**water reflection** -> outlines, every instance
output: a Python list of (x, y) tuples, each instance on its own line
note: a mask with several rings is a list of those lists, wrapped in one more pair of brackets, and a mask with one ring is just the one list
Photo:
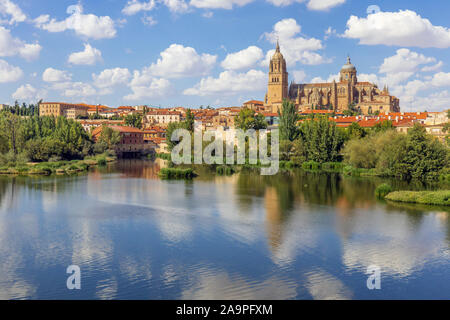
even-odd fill
[[(79, 176), (35, 178), (0, 178), (0, 299), (36, 298), (93, 299), (133, 298), (140, 299), (342, 299), (403, 298), (450, 298), (450, 225), (448, 208), (386, 203), (373, 198), (374, 190), (384, 180), (344, 178), (336, 174), (286, 172), (274, 177), (263, 177), (251, 171), (231, 176), (209, 175), (206, 168), (194, 182), (157, 180), (158, 169), (166, 165), (162, 160), (156, 163), (129, 159)], [(383, 292), (370, 291), (365, 287), (367, 266), (374, 264), (380, 266), (383, 274)], [(78, 264), (82, 270), (82, 291), (67, 291), (65, 270), (69, 264)], [(403, 188), (419, 188), (428, 186), (404, 184)], [(403, 182), (389, 181), (395, 185)]]

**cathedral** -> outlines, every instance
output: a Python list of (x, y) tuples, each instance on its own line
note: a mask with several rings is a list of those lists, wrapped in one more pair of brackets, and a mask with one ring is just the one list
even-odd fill
[(298, 111), (319, 110), (333, 110), (337, 112), (342, 112), (351, 108), (366, 115), (389, 112), (400, 112), (399, 99), (390, 95), (387, 86), (381, 91), (377, 85), (369, 82), (358, 82), (356, 69), (349, 57), (346, 64), (341, 68), (339, 82), (334, 81), (330, 83), (297, 84), (292, 82), (289, 86), (286, 62), (280, 50), (279, 44), (277, 43), (276, 51), (270, 62), (268, 90), (265, 99), (265, 108), (267, 112), (277, 112), (280, 108), (284, 99), (290, 100), (294, 102)]

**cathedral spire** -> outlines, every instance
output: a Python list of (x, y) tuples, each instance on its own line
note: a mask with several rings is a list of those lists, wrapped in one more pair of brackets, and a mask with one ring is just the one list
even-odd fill
[(277, 37), (277, 41), (276, 52), (280, 52), (279, 40)]

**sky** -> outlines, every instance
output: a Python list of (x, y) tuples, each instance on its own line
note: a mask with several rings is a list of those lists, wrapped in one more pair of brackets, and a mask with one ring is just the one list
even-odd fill
[(268, 80), (268, 64), (278, 39), (288, 66), (289, 80), (302, 83), (333, 81), (349, 55), (357, 68), (359, 81), (370, 81), (382, 88), (387, 84), (391, 93), (399, 98), (402, 111), (441, 111), (450, 107), (450, 24), (447, 14), (450, 10), (450, 0), (372, 0), (67, 0), (0, 0), (0, 103), (12, 104), (16, 101), (36, 104), (37, 100), (98, 104), (114, 107), (125, 105), (146, 105), (160, 107), (238, 106), (249, 99), (264, 100)]

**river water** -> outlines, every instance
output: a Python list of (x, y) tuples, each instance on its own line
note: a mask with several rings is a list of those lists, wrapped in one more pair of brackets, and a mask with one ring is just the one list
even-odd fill
[[(156, 176), (161, 164), (136, 160), (124, 160), (79, 176), (29, 177), (0, 177), (0, 299), (450, 299), (450, 212), (448, 208), (387, 203), (374, 198), (374, 189), (384, 180), (343, 178), (336, 174), (305, 173), (301, 171), (285, 173), (272, 177), (263, 177), (254, 172), (244, 172), (231, 176), (216, 176), (203, 171), (194, 181), (162, 181)], [(66, 285), (68, 265), (78, 265), (81, 271), (81, 290), (69, 290)], [(368, 290), (368, 266), (375, 266), (380, 272), (380, 289)], [(419, 189), (424, 187), (390, 180), (396, 188)]]

